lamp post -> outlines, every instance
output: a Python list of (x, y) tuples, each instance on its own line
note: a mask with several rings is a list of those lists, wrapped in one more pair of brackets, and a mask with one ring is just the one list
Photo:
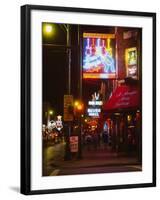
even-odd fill
[(54, 113), (53, 110), (49, 110), (47, 113), (47, 126), (48, 126), (51, 119), (51, 117), (53, 114)]
[[(67, 35), (67, 45), (66, 43), (67, 48), (68, 64), (68, 92), (67, 90), (69, 96), (71, 93), (71, 44), (70, 29), (70, 25), (66, 24), (68, 25), (63, 24), (65, 25), (61, 25), (62, 29), (64, 29), (66, 31)], [(71, 159), (70, 144), (71, 127), (71, 122), (69, 121), (66, 123), (68, 124), (67, 128), (68, 130), (66, 132), (66, 142), (65, 151), (64, 160), (69, 160)]]
[[(68, 83), (67, 94), (70, 95), (71, 93), (71, 43), (70, 30), (71, 28), (69, 24), (61, 24), (57, 25), (61, 28), (66, 35), (66, 44), (64, 45), (58, 45), (50, 44), (46, 44), (46, 46), (58, 47), (62, 47), (66, 52), (67, 56), (68, 72)], [(67, 126), (66, 129), (66, 134), (65, 132), (66, 138), (65, 154), (64, 158), (65, 160), (69, 160), (71, 159), (70, 146), (69, 140), (71, 133), (71, 123), (70, 121), (66, 121)], [(54, 34), (54, 24), (46, 23), (44, 23), (43, 28), (43, 35), (47, 37), (47, 38), (51, 38)]]

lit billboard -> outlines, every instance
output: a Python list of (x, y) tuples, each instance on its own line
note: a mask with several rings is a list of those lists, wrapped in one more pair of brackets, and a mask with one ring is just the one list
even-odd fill
[(115, 78), (116, 74), (115, 59), (114, 53), (115, 45), (115, 35), (113, 34), (93, 33), (83, 33), (83, 78), (86, 79), (104, 79)]
[(137, 60), (137, 48), (135, 47), (131, 48), (127, 48), (125, 51), (125, 55), (126, 71), (127, 77), (131, 77), (137, 79), (138, 75)]

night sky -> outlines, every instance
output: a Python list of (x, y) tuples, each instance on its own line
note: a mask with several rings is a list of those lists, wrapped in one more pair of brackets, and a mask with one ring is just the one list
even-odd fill
[[(65, 29), (64, 31), (60, 25), (53, 24), (56, 30), (56, 31), (52, 38), (47, 38), (43, 37), (43, 102), (47, 102), (47, 103), (51, 104), (52, 108), (56, 111), (56, 115), (63, 115), (63, 98), (64, 94), (67, 94), (68, 88), (68, 58), (66, 44), (66, 34)], [(72, 72), (71, 74), (75, 77), (71, 79), (72, 87), (72, 93), (76, 93), (77, 91), (76, 87), (77, 85), (77, 80), (76, 76), (78, 71), (76, 70), (77, 62), (77, 57), (75, 56), (76, 52), (76, 48), (72, 50), (72, 65), (71, 63)], [(72, 41), (76, 41), (76, 32), (74, 31), (75, 27), (72, 27), (72, 31), (71, 35)]]

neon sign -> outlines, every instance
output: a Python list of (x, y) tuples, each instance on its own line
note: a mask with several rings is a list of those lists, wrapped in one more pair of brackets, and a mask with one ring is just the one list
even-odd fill
[(96, 105), (100, 106), (104, 103), (101, 101), (89, 101), (88, 104), (91, 105), (95, 106)]
[(59, 132), (63, 127), (62, 120), (62, 116), (58, 115), (60, 116), (57, 116), (57, 120), (56, 121), (52, 120), (49, 122), (48, 126), (48, 130), (51, 132), (53, 129), (57, 129)]
[(99, 93), (94, 92), (96, 93), (92, 94), (92, 101), (88, 101), (88, 105), (91, 106), (87, 109), (88, 115), (88, 116), (95, 117), (99, 117), (99, 115), (101, 111), (101, 107), (103, 103), (100, 99), (100, 97)]
[(94, 92), (96, 93), (92, 94), (92, 101), (89, 101), (88, 104), (94, 106), (100, 106), (104, 103), (103, 102), (99, 100), (100, 96), (99, 93)]
[(126, 69), (126, 73), (128, 77), (137, 78), (138, 74), (137, 63), (137, 48), (135, 47), (131, 48), (127, 48), (125, 51), (125, 57)]
[(102, 79), (111, 78), (115, 78), (116, 69), (115, 68), (115, 61), (113, 55), (113, 44), (111, 47), (111, 42), (114, 40), (115, 36), (114, 34), (110, 34), (92, 33), (84, 33), (83, 36), (83, 78), (86, 79), (91, 78)]
[(87, 112), (88, 110), (88, 115), (91, 116), (95, 117), (99, 117), (99, 112), (100, 114), (101, 110), (100, 108), (88, 108)]

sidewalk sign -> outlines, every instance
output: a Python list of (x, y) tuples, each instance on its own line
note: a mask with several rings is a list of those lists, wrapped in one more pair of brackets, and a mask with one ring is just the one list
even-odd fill
[(78, 152), (78, 136), (70, 136), (70, 151), (73, 152)]

